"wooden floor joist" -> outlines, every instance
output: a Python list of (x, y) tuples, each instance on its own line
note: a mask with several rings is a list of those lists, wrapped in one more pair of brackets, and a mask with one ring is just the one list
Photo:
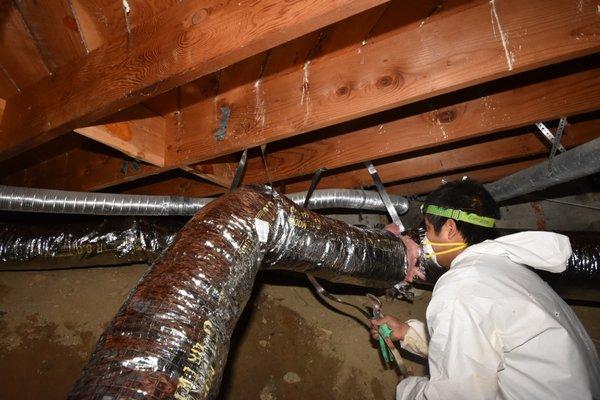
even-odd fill
[[(335, 169), (363, 162), (402, 154), (532, 124), (539, 121), (580, 114), (600, 108), (600, 70), (593, 69), (586, 71), (513, 89), (376, 126), (321, 139), (271, 152), (267, 145), (267, 162), (271, 179), (277, 181), (311, 174), (319, 168)], [(95, 185), (80, 183), (78, 187), (92, 187), (103, 188), (155, 174), (168, 169), (146, 168), (142, 171), (130, 171), (124, 175), (119, 174), (119, 162), (115, 162), (115, 167), (98, 170), (94, 175)], [(226, 161), (218, 160), (196, 164), (187, 168), (194, 168), (197, 175), (225, 187), (229, 186), (237, 160), (230, 157)], [(104, 165), (105, 155), (91, 153), (84, 157), (70, 157), (68, 167), (55, 169), (54, 174), (65, 173), (64, 182), (72, 182), (73, 172), (87, 170), (89, 165)], [(260, 157), (249, 158), (244, 179), (244, 184), (263, 183), (268, 181), (263, 162)], [(46, 166), (40, 166), (20, 177), (37, 175), (34, 187), (48, 187), (52, 184), (44, 181)], [(20, 185), (13, 176), (12, 183)], [(80, 180), (89, 180), (84, 176), (80, 176)], [(384, 147), (372, 144), (385, 143)], [(74, 187), (75, 183), (70, 183), (69, 188)], [(22, 181), (21, 185), (26, 185), (27, 181)]]
[(0, 178), (0, 183), (7, 185), (54, 189), (82, 191), (94, 191), (129, 182), (160, 173), (167, 170), (144, 163), (138, 163), (133, 160), (113, 155), (100, 153), (84, 149), (75, 149), (28, 168), (25, 168), (11, 175)]
[(124, 193), (135, 194), (145, 194), (154, 195), (158, 193), (165, 195), (191, 197), (196, 197), (200, 198), (216, 196), (229, 191), (221, 186), (205, 182), (201, 180), (187, 177), (177, 177), (162, 181), (148, 184), (124, 191)]
[(59, 67), (87, 55), (87, 50), (79, 29), (69, 0), (53, 0), (45, 3), (40, 11), (40, 3), (36, 0), (20, 0), (15, 2), (27, 24), (28, 29), (34, 39), (41, 54), (50, 70), (54, 72)]
[[(17, 9), (11, 2), (4, 26), (9, 38), (28, 38), (19, 46), (0, 52), (0, 113), (0, 171), (0, 183), (71, 190), (104, 190), (116, 185), (118, 191), (203, 197), (226, 192), (234, 175), (241, 149), (251, 149), (243, 184), (272, 182), (288, 191), (305, 190), (317, 168), (328, 168), (318, 187), (362, 187), (372, 184), (361, 163), (372, 159), (386, 185), (415, 193), (443, 176), (470, 171), (484, 177), (547, 153), (547, 147), (532, 133), (535, 122), (575, 116), (563, 140), (565, 147), (575, 146), (598, 136), (597, 112), (600, 108), (600, 16), (593, 2), (486, 0), (424, 0), (414, 7), (399, 0), (388, 4), (385, 0), (293, 1), (285, 3), (269, 0), (235, 3), (210, 0), (200, 5), (192, 0), (160, 2), (129, 1), (129, 11), (108, 8), (108, 3), (60, 0), (47, 15), (36, 15), (31, 0), (23, 0)], [(44, 156), (6, 158), (58, 136), (70, 129), (120, 151), (123, 155), (81, 138), (81, 147), (66, 146), (61, 155), (54, 150)], [(53, 75), (35, 83), (30, 72), (9, 62), (11, 54), (29, 55), (34, 66), (42, 64)], [(65, 13), (65, 25), (54, 31), (48, 29), (56, 15)], [(114, 30), (99, 29), (97, 22), (106, 17), (114, 18)], [(258, 148), (266, 143), (268, 175)], [(73, 18), (80, 25), (78, 32), (68, 27)], [(403, 14), (401, 24), (390, 13)], [(60, 143), (65, 135), (47, 144)], [(148, 98), (169, 89), (164, 95)]]
[[(419, 178), (442, 173), (496, 163), (527, 157), (537, 156), (549, 153), (549, 147), (539, 136), (538, 132), (531, 132), (458, 147), (446, 150), (433, 152), (400, 160), (375, 164), (381, 178), (384, 183)], [(364, 167), (359, 165), (351, 171), (339, 173), (333, 173), (321, 178), (319, 182), (319, 188), (359, 188), (373, 186), (373, 181), (369, 173)], [(592, 120), (568, 126), (561, 142), (565, 148), (572, 148), (600, 136), (600, 120)], [(293, 192), (307, 190), (310, 185), (310, 178), (299, 182), (287, 184), (285, 189)]]
[[(511, 161), (521, 166), (519, 159), (536, 157), (549, 154), (548, 144), (537, 133), (529, 132), (494, 139), (442, 151), (433, 151), (427, 154), (414, 156), (397, 161), (389, 161), (376, 165), (382, 180), (395, 190), (399, 187), (420, 187), (418, 182), (423, 181), (426, 188), (434, 183), (439, 184), (440, 178), (431, 178), (427, 176), (446, 174), (450, 177), (460, 176), (452, 171), (488, 171), (486, 165), (506, 164)], [(218, 191), (214, 188), (189, 180), (179, 178), (137, 188), (134, 193), (156, 194), (163, 193), (172, 194), (189, 193), (196, 197), (207, 197), (227, 190)], [(318, 188), (359, 188), (373, 186), (372, 179), (364, 167), (358, 166), (351, 171), (326, 173), (318, 183)], [(568, 125), (561, 143), (569, 149), (600, 136), (600, 120), (594, 119)], [(308, 190), (310, 183), (310, 176), (305, 179), (274, 183), (277, 189), (284, 185), (286, 193)], [(495, 176), (499, 176), (500, 169), (493, 169)], [(481, 178), (485, 183), (489, 181), (484, 173)], [(425, 193), (411, 190), (408, 194)], [(479, 172), (471, 177), (478, 180)]]
[(195, 0), (184, 0), (175, 4), (151, 20), (132, 29), (127, 36), (118, 38), (92, 52), (86, 57), (57, 69), (53, 75), (27, 87), (7, 102), (0, 133), (0, 161), (75, 128), (89, 125), (98, 119), (219, 69), (272, 47), (383, 3), (389, 0), (330, 0), (292, 1), (265, 0), (254, 2), (223, 2), (212, 0), (199, 5)]
[[(600, 68), (521, 87), (390, 122), (363, 129), (314, 140), (288, 148), (267, 153), (267, 162), (271, 178), (276, 181), (314, 173), (319, 168), (333, 169), (426, 148), (532, 124), (538, 122), (600, 109)], [(248, 159), (244, 184), (267, 182), (263, 161), (259, 158)]]
[[(49, 68), (45, 63), (29, 31), (23, 18), (14, 2), (5, 2), (0, 3), (0, 21), (2, 21), (2, 37), (3, 43), (0, 47), (0, 61), (3, 71), (17, 90), (19, 90), (47, 76), (49, 72)], [(28, 61), (23, 63), (23, 59)]]
[[(203, 100), (207, 105), (196, 108), (203, 110), (201, 115), (192, 115), (182, 108), (183, 125), (205, 128), (179, 132), (175, 145), (167, 153), (167, 163), (175, 165), (185, 165), (302, 133), (497, 78), (598, 51), (600, 47), (597, 9), (587, 2), (580, 10), (571, 1), (559, 0), (550, 2), (539, 0), (527, 1), (507, 0), (492, 2), (476, 2), (448, 15), (439, 14), (431, 17), (427, 22), (408, 25), (398, 34), (331, 57), (323, 57), (313, 64), (309, 61), (289, 73), (247, 83), (245, 88), (236, 87), (234, 91), (245, 94), (244, 99), (234, 95), (235, 104), (230, 102), (229, 92), (222, 92), (216, 97)], [(221, 129), (225, 134), (215, 135)]]

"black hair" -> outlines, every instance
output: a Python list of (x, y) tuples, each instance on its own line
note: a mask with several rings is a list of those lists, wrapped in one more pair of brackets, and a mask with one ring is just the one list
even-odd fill
[[(500, 219), (500, 213), (499, 208), (495, 201), (488, 191), (480, 184), (474, 181), (467, 179), (445, 183), (429, 194), (426, 198), (423, 206), (424, 211), (428, 205), (434, 205), (445, 208), (460, 210), (482, 216)], [(496, 228), (489, 228), (472, 224), (462, 221), (455, 221), (458, 229), (468, 245), (472, 245), (490, 239), (494, 239), (498, 237)], [(435, 232), (439, 234), (442, 227), (448, 218), (430, 214), (426, 214), (427, 220), (433, 225)]]

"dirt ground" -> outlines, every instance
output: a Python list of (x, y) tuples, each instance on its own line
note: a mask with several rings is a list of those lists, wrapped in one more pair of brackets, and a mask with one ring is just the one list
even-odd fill
[[(302, 276), (271, 272), (260, 275), (254, 292), (234, 334), (229, 360), (221, 389), (220, 399), (258, 399), (263, 400), (292, 399), (393, 399), (397, 377), (395, 371), (382, 364), (376, 345), (370, 340), (360, 313), (345, 309), (354, 319), (336, 313), (322, 305), (313, 295)], [(80, 371), (101, 332), (147, 266), (134, 266), (39, 272), (0, 272), (0, 399), (64, 399)], [(384, 304), (384, 312), (403, 318), (423, 318), (430, 295), (428, 291), (419, 291), (413, 304), (397, 301)], [(600, 308), (575, 306), (576, 311), (598, 347), (600, 341)], [(341, 296), (358, 304), (365, 304), (364, 290), (343, 288)], [(426, 373), (424, 362), (419, 363), (408, 360), (408, 364), (418, 376)]]

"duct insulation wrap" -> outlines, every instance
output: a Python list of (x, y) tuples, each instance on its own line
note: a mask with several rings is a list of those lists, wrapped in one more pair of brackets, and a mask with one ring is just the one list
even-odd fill
[[(42, 270), (92, 266), (121, 265), (144, 262), (151, 263), (173, 240), (177, 231), (183, 227), (188, 218), (181, 217), (139, 218), (115, 217), (88, 217), (84, 219), (70, 220), (58, 222), (54, 220), (38, 220), (33, 224), (14, 221), (0, 223), (0, 270)], [(589, 232), (564, 231), (558, 232), (569, 237), (573, 251), (565, 272), (557, 274), (534, 270), (546, 280), (572, 286), (581, 282), (600, 283), (600, 232)], [(425, 269), (430, 283), (434, 283), (439, 272), (428, 264)], [(419, 233), (415, 230), (406, 231), (418, 244), (420, 240)], [(500, 229), (499, 234), (504, 235), (520, 232), (516, 230)]]
[(545, 161), (500, 179), (495, 182), (484, 185), (495, 200), (499, 202), (543, 189), (596, 173), (600, 172), (600, 138), (596, 138), (558, 155), (551, 160)]
[(332, 281), (378, 287), (387, 287), (404, 279), (405, 248), (402, 242), (387, 231), (361, 229), (308, 211), (266, 187), (244, 187), (222, 197), (206, 206), (190, 220), (142, 278), (101, 337), (82, 374), (69, 395), (69, 399), (214, 399), (217, 395), (233, 329), (250, 295), (257, 270), (276, 268), (306, 272)]
[(34, 223), (4, 222), (0, 223), (0, 270), (23, 270), (62, 269), (72, 267), (119, 265), (153, 261), (172, 241), (176, 233), (185, 223), (187, 219), (166, 217), (158, 218), (135, 218), (115, 217), (107, 218), (89, 217), (85, 220), (49, 221), (38, 221)]

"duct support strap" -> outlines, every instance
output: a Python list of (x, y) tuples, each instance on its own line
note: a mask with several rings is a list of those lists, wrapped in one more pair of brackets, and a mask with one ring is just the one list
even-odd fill
[(214, 399), (217, 395), (233, 329), (250, 295), (256, 273), (261, 268), (288, 269), (308, 273), (328, 280), (365, 286), (386, 287), (404, 278), (405, 246), (389, 232), (361, 229), (322, 216), (301, 208), (268, 187), (249, 188), (245, 187), (224, 196), (204, 207), (178, 234), (174, 241), (142, 278), (101, 337), (80, 378), (70, 394), (68, 399)]

